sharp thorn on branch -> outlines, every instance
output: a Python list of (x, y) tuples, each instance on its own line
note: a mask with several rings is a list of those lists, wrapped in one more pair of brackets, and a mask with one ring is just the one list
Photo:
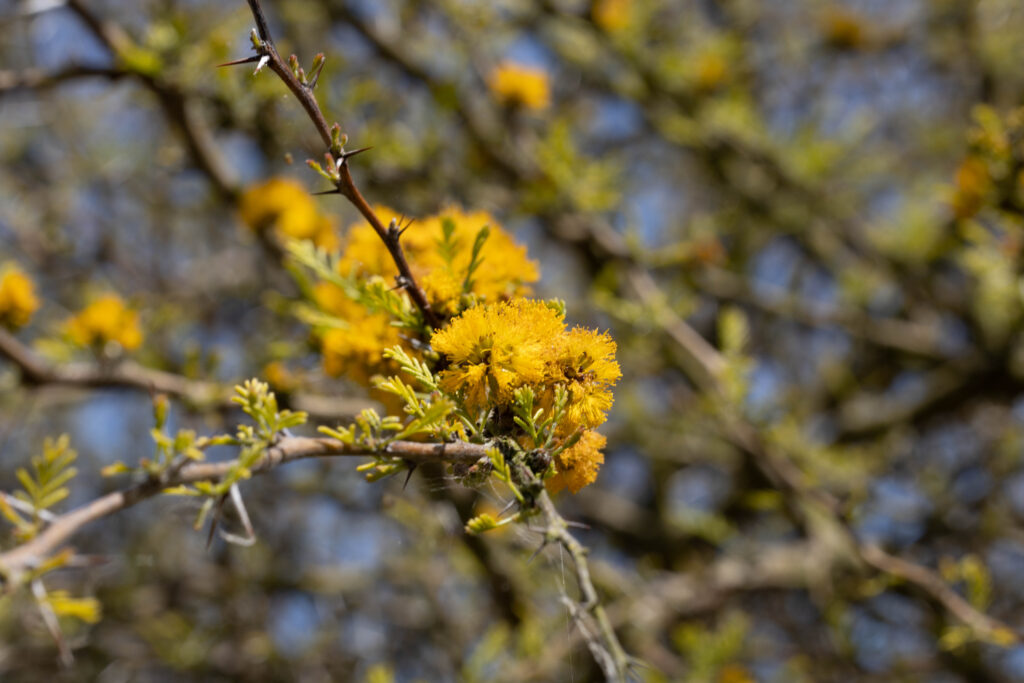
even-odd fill
[(535, 551), (531, 555), (527, 560), (526, 564), (529, 564), (545, 549), (548, 544), (547, 538), (541, 542), (541, 543)]
[(356, 150), (344, 152), (341, 156), (343, 161), (346, 161), (350, 158), (374, 148), (372, 146), (368, 146)]
[(239, 65), (256, 62), (262, 59), (258, 56), (249, 56), (251, 57), (243, 58), (227, 62), (216, 65), (218, 68), (223, 67)]
[(407, 487), (413, 473), (417, 469), (417, 464), (408, 460), (404, 461), (408, 468), (407, 475), (403, 484), (402, 489), (404, 493)]
[(313, 196), (331, 195), (336, 194), (341, 194), (340, 190), (336, 188), (335, 189), (312, 193)]

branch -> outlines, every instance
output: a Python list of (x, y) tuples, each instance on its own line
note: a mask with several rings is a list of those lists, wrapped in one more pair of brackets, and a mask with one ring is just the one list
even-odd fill
[(0, 96), (21, 90), (42, 90), (54, 87), (66, 82), (86, 78), (103, 78), (109, 80), (118, 80), (132, 74), (125, 71), (104, 66), (83, 65), (71, 64), (56, 70), (50, 71), (34, 68), (26, 69), (21, 71), (5, 70), (0, 71)]
[[(7, 331), (0, 329), (0, 358), (5, 357), (21, 370), (23, 384), (30, 386), (59, 386), (83, 388), (118, 388), (165, 394), (199, 408), (214, 407), (220, 409), (236, 408), (231, 399), (236, 395), (232, 388), (218, 383), (193, 379), (176, 374), (143, 366), (132, 361), (125, 360), (107, 367), (91, 363), (77, 362), (55, 365), (42, 358)], [(349, 397), (331, 397), (306, 394), (295, 394), (288, 397), (288, 406), (320, 418), (333, 419), (355, 415), (368, 406), (369, 400)]]
[(424, 292), (416, 282), (400, 243), (401, 230), (395, 225), (385, 226), (358, 189), (350, 171), (348, 160), (355, 152), (347, 153), (334, 142), (331, 130), (313, 93), (313, 85), (299, 80), (288, 64), (281, 58), (271, 37), (265, 16), (258, 0), (247, 0), (255, 20), (260, 40), (256, 53), (263, 59), (267, 59), (267, 65), (282, 81), (296, 97), (309, 117), (327, 149), (326, 153), (332, 164), (336, 192), (346, 198), (370, 224), (387, 248), (399, 272), (398, 285), (408, 292), (413, 302), (422, 313), (425, 324), (432, 329), (440, 327), (442, 322), (431, 306)]
[[(626, 681), (631, 661), (620, 643), (616, 634), (599, 599), (590, 575), (589, 567), (586, 557), (587, 551), (568, 530), (568, 524), (555, 507), (546, 491), (542, 489), (535, 501), (545, 519), (544, 543), (558, 543), (572, 558), (578, 585), (582, 598), (578, 603), (564, 596), (563, 601), (577, 625), (580, 635), (586, 642), (589, 650), (608, 681)], [(586, 616), (591, 617), (595, 623), (598, 634), (592, 632)]]
[[(108, 494), (57, 517), (34, 539), (0, 555), (0, 575), (11, 584), (18, 584), (21, 576), (47, 558), (87, 524), (125, 509), (154, 496), (169, 487), (203, 481), (216, 481), (234, 468), (237, 460), (217, 463), (189, 463), (165, 476), (147, 480), (129, 488)], [(363, 446), (351, 446), (330, 438), (284, 437), (266, 451), (260, 460), (249, 470), (254, 474), (262, 474), (286, 463), (301, 459), (334, 456), (369, 456), (383, 454)], [(442, 462), (449, 463), (473, 463), (486, 455), (486, 446), (464, 442), (444, 443), (428, 443), (396, 441), (389, 444), (383, 453), (401, 458), (412, 463)]]
[(882, 572), (901, 579), (924, 591), (949, 612), (983, 638), (998, 642), (1010, 641), (1016, 643), (1024, 641), (1024, 631), (1012, 627), (980, 611), (974, 607), (943, 580), (941, 576), (929, 568), (889, 554), (876, 545), (865, 545), (860, 548), (860, 555), (864, 562)]

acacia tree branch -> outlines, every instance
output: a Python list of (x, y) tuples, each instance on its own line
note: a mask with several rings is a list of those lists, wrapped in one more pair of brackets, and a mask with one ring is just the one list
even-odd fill
[(360, 192), (351, 174), (348, 159), (359, 152), (348, 152), (335, 140), (340, 136), (340, 124), (334, 124), (339, 135), (333, 135), (314, 94), (315, 78), (312, 83), (301, 81), (279, 54), (273, 41), (259, 0), (247, 0), (257, 25), (257, 31), (260, 41), (255, 48), (261, 64), (266, 60), (266, 64), (282, 81), (296, 97), (311, 120), (327, 149), (325, 154), (333, 167), (330, 171), (335, 187), (335, 192), (346, 198), (368, 222), (386, 246), (399, 272), (396, 283), (408, 292), (410, 297), (421, 313), (425, 324), (431, 328), (438, 328), (443, 323), (431, 306), (423, 290), (417, 283), (406, 258), (400, 242), (402, 230), (394, 223), (386, 227)]
[[(53, 519), (37, 537), (0, 555), (0, 575), (11, 585), (18, 585), (21, 577), (51, 555), (87, 524), (125, 509), (154, 496), (171, 487), (203, 481), (217, 481), (238, 465), (236, 460), (217, 463), (191, 462), (128, 488), (105, 495)], [(437, 444), (402, 441), (391, 442), (383, 451), (371, 449), (361, 445), (350, 445), (331, 438), (315, 437), (283, 437), (270, 447), (250, 470), (254, 474), (266, 473), (281, 465), (297, 460), (318, 457), (391, 455), (413, 463), (443, 462), (448, 463), (474, 463), (486, 454), (486, 446), (464, 442), (442, 443)]]
[[(199, 410), (213, 408), (222, 410), (236, 407), (231, 399), (236, 395), (233, 388), (214, 382), (193, 379), (154, 368), (148, 368), (127, 359), (108, 366), (82, 362), (74, 362), (57, 365), (49, 363), (5, 330), (0, 329), (0, 358), (6, 358), (20, 369), (22, 383), (28, 386), (56, 386), (86, 388), (117, 388), (164, 394), (178, 399)], [(288, 406), (323, 419), (335, 419), (356, 415), (370, 404), (370, 400), (351, 397), (331, 397), (300, 393), (287, 396)]]
[[(591, 578), (586, 549), (569, 531), (568, 523), (557, 510), (546, 491), (542, 489), (534, 501), (545, 519), (544, 544), (555, 543), (562, 547), (571, 557), (582, 599), (576, 602), (566, 596), (563, 600), (578, 628), (578, 632), (586, 643), (592, 655), (608, 681), (626, 681), (631, 661), (620, 642), (600, 600)], [(592, 620), (597, 633), (593, 633), (587, 617)]]

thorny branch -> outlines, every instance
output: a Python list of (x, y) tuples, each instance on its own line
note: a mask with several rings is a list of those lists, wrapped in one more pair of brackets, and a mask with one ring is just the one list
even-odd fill
[[(315, 79), (311, 82), (301, 82), (287, 62), (280, 56), (272, 39), (264, 13), (258, 0), (247, 0), (257, 25), (258, 40), (254, 47), (258, 57), (236, 62), (243, 63), (255, 61), (260, 65), (264, 64), (274, 72), (297, 98), (311, 120), (327, 149), (326, 157), (334, 167), (331, 172), (336, 192), (346, 198), (369, 223), (384, 243), (399, 271), (397, 283), (408, 292), (413, 302), (422, 313), (425, 324), (431, 328), (441, 327), (441, 321), (431, 306), (424, 292), (416, 282), (400, 243), (401, 231), (396, 224), (385, 226), (358, 189), (350, 172), (348, 158), (364, 150), (347, 152), (344, 148), (344, 136), (339, 140), (333, 133), (314, 95)], [(334, 126), (340, 131), (339, 123)]]
[[(52, 519), (43, 531), (31, 541), (0, 554), (0, 578), (10, 585), (18, 585), (21, 577), (51, 555), (87, 524), (132, 506), (171, 487), (203, 481), (217, 481), (236, 466), (237, 460), (215, 463), (193, 462), (154, 478), (148, 479), (129, 488), (108, 494)], [(291, 461), (319, 457), (380, 455), (367, 447), (348, 445), (331, 438), (284, 437), (265, 451), (261, 459), (250, 469), (253, 474), (262, 474)], [(413, 463), (441, 462), (450, 463), (473, 463), (486, 455), (486, 446), (461, 442), (437, 444), (401, 441), (389, 443), (385, 453)]]

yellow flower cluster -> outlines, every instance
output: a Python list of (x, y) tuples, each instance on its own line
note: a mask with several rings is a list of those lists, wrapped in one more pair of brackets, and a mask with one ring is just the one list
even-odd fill
[(566, 485), (574, 492), (593, 481), (603, 460), (600, 450), (604, 443), (603, 437), (589, 431), (603, 423), (612, 404), (611, 388), (622, 375), (615, 357), (616, 345), (609, 335), (582, 328), (567, 329), (562, 314), (540, 301), (516, 299), (468, 309), (446, 328), (435, 333), (431, 341), (433, 348), (447, 357), (449, 365), (441, 374), (441, 383), (445, 391), (460, 395), (471, 410), (488, 407), (507, 408), (514, 400), (515, 391), (522, 387), (532, 387), (547, 415), (553, 408), (556, 385), (568, 389), (568, 400), (558, 435), (565, 438), (581, 429), (586, 430), (578, 443), (561, 454), (556, 465), (561, 476), (554, 485)]
[[(437, 214), (414, 222), (402, 237), (402, 247), (414, 276), (436, 311), (447, 316), (455, 315), (466, 305), (479, 300), (498, 301), (530, 293), (529, 284), (540, 278), (536, 263), (528, 259), (525, 247), (517, 244), (487, 212), (464, 212), (451, 206)], [(386, 313), (371, 313), (345, 295), (341, 288), (321, 282), (314, 291), (314, 299), (320, 309), (345, 322), (345, 328), (330, 329), (320, 335), (325, 371), (335, 376), (346, 375), (363, 384), (369, 384), (373, 374), (395, 372), (396, 366), (382, 359), (383, 351), (403, 342), (399, 331)], [(338, 264), (339, 273), (366, 278), (379, 276), (390, 282), (399, 272), (382, 240), (367, 222), (350, 226)], [(488, 227), (488, 235), (478, 255), (479, 267), (467, 278), (475, 240), (483, 227)], [(402, 217), (388, 207), (377, 206), (375, 212), (384, 224)]]
[(347, 296), (341, 288), (329, 283), (319, 283), (314, 290), (314, 299), (321, 310), (344, 322), (344, 328), (331, 328), (320, 334), (324, 371), (333, 376), (344, 375), (364, 385), (369, 385), (373, 375), (396, 371), (395, 367), (382, 356), (384, 350), (400, 344), (401, 340), (399, 329), (391, 324), (391, 318), (385, 313), (373, 313)]
[(272, 178), (263, 183), (252, 186), (243, 193), (239, 203), (239, 209), (243, 222), (254, 231), (273, 229), (279, 236), (301, 240), (306, 239), (311, 240), (317, 245), (329, 250), (337, 248), (338, 241), (333, 221), (330, 216), (321, 213), (312, 196), (296, 181), (285, 178)]
[(137, 312), (128, 307), (120, 297), (114, 294), (107, 294), (95, 300), (65, 323), (65, 330), (68, 337), (72, 342), (84, 347), (102, 347), (109, 343), (119, 344), (124, 350), (133, 350), (141, 345), (143, 338)]
[(531, 110), (544, 110), (550, 105), (550, 88), (547, 73), (541, 69), (506, 61), (498, 65), (490, 74), (489, 86), (493, 94), (499, 102), (512, 106), (519, 105)]
[(34, 290), (33, 282), (18, 266), (12, 263), (6, 263), (0, 270), (0, 326), (16, 329), (27, 324), (39, 306), (39, 302)]
[[(459, 311), (474, 242), (480, 230), (488, 226), (489, 232), (478, 257), (484, 264), (473, 273), (468, 294), (491, 301), (529, 294), (529, 284), (538, 280), (539, 274), (536, 263), (527, 258), (526, 248), (515, 243), (491, 215), (483, 211), (467, 212), (455, 207), (448, 207), (437, 214), (415, 221), (403, 235), (402, 246), (414, 276), (435, 309), (443, 314), (452, 315)], [(379, 275), (389, 280), (399, 274), (391, 256), (380, 238), (367, 222), (350, 227), (339, 265), (341, 272), (362, 275)], [(376, 207), (375, 212), (385, 224), (393, 219), (400, 220), (400, 216), (387, 207)], [(444, 242), (446, 223), (453, 229), (448, 243), (451, 253), (447, 254), (441, 246)]]

